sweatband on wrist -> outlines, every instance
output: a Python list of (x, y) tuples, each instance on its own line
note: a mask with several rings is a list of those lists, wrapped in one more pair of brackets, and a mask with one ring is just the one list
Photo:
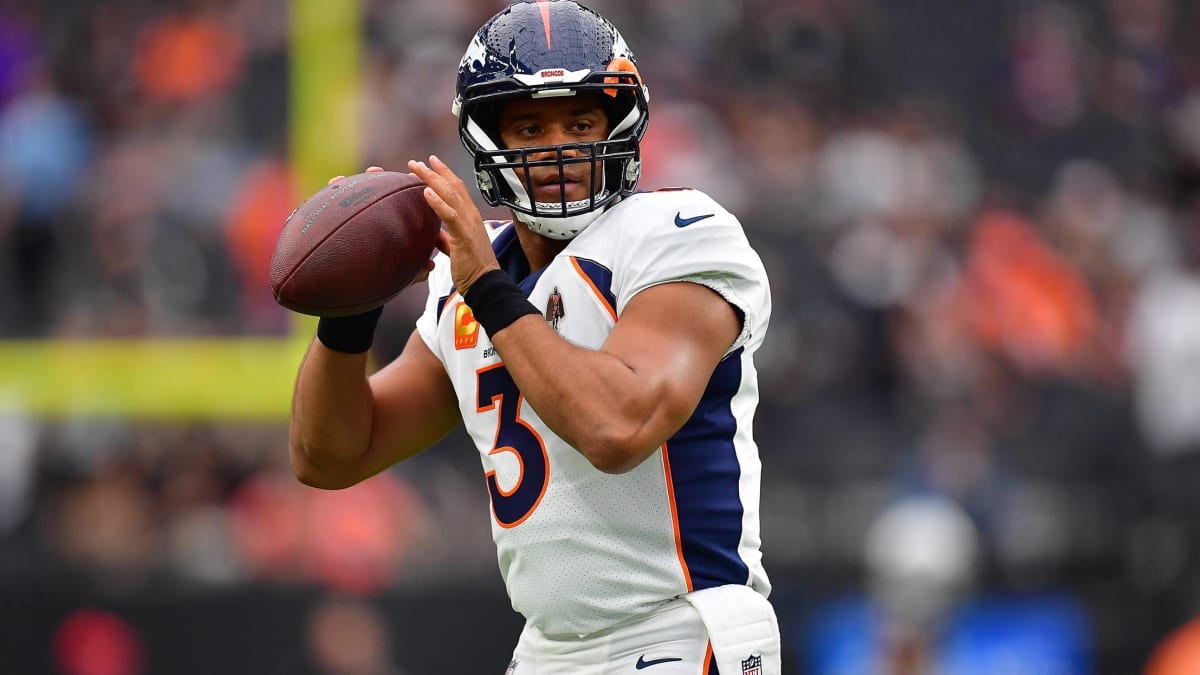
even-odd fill
[(478, 278), (463, 295), (464, 300), (471, 309), (474, 318), (491, 337), (523, 316), (533, 314), (542, 314), (525, 297), (521, 291), (502, 270), (492, 270)]
[(343, 353), (356, 354), (368, 351), (372, 344), (375, 330), (383, 310), (382, 306), (364, 313), (341, 317), (323, 317), (319, 319), (317, 329), (317, 338), (329, 349)]

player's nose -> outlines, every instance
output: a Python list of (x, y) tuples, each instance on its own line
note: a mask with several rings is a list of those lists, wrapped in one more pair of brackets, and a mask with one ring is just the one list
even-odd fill
[(572, 158), (582, 156), (586, 152), (578, 147), (561, 147), (573, 145), (577, 140), (570, 135), (565, 128), (557, 125), (546, 130), (543, 140), (545, 146), (554, 146), (558, 150), (547, 150), (542, 152), (534, 153), (531, 159), (556, 159), (556, 154), (561, 151), (563, 158)]

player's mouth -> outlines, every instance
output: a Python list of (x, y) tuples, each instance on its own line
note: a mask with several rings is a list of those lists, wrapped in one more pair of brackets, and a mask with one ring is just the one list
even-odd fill
[(559, 202), (565, 192), (566, 201), (576, 201), (588, 198), (586, 184), (570, 174), (561, 174), (554, 172), (534, 179), (534, 200), (538, 202)]

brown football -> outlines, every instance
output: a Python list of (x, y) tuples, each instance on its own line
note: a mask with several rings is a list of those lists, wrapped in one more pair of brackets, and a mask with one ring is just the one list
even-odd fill
[(279, 304), (295, 312), (326, 317), (345, 316), (379, 307), (410, 284), (422, 272), (434, 249), (441, 221), (422, 196), (425, 184), (413, 174), (393, 172), (368, 172), (339, 179), (308, 198), (286, 219), (271, 261), (270, 285), (274, 297)]

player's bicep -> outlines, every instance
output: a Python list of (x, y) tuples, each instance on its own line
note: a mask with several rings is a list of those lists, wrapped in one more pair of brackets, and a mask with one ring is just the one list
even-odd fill
[(374, 401), (373, 423), (370, 443), (359, 470), (372, 475), (429, 447), (451, 430), (460, 420), (456, 397), (445, 368), (414, 330), (401, 354), (394, 360), (369, 378)]
[(682, 281), (653, 286), (639, 293), (629, 301), (602, 349), (620, 360), (635, 372), (651, 405), (652, 416), (648, 421), (659, 435), (674, 433), (691, 415), (699, 401), (715, 368), (740, 333), (742, 318), (732, 305), (714, 290), (700, 284)]

